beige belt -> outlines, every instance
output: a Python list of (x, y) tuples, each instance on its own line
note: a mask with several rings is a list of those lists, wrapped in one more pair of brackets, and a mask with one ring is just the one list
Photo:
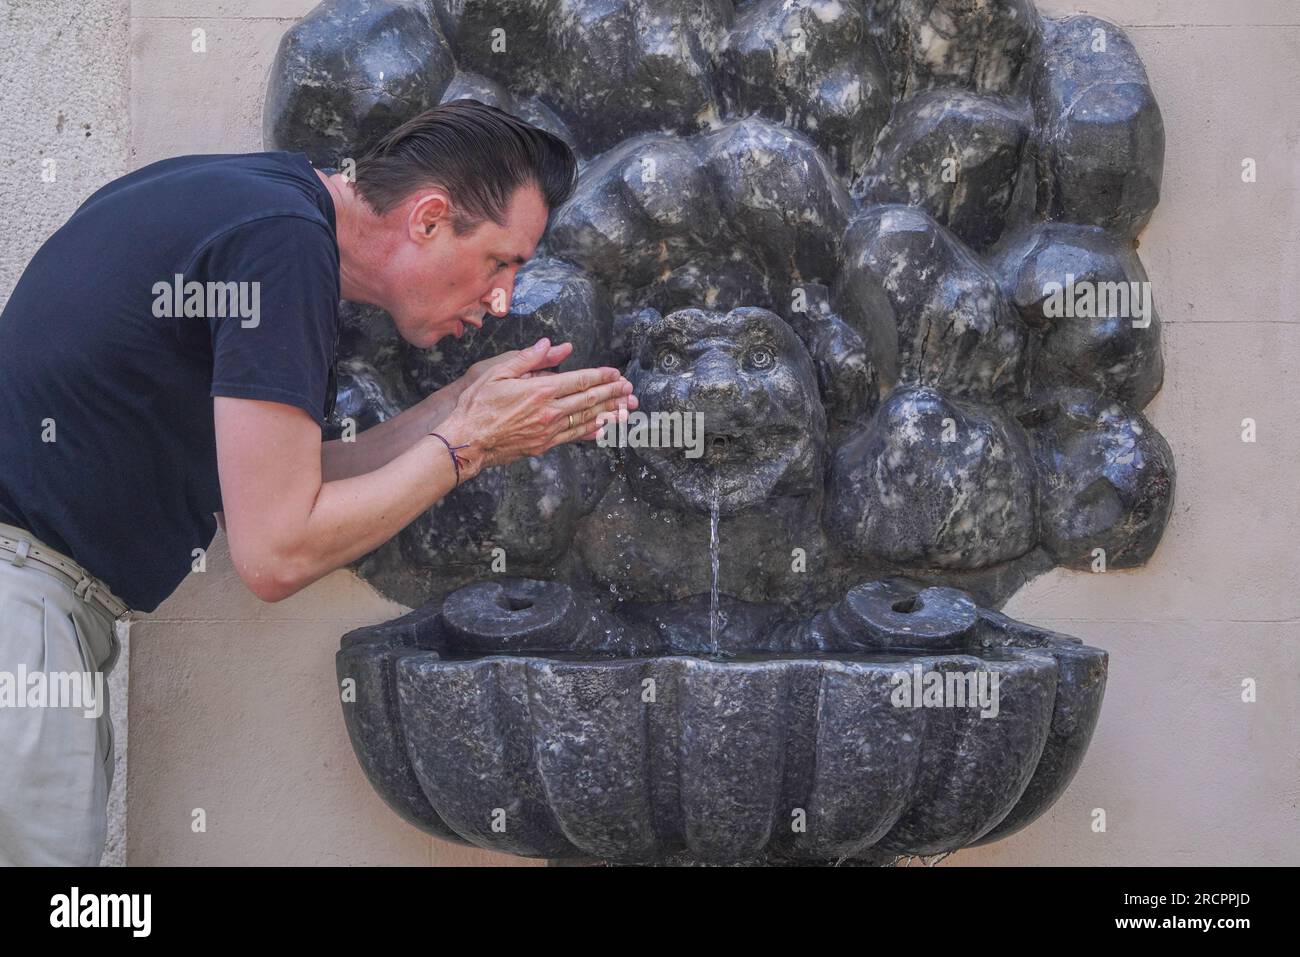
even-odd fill
[(0, 533), (0, 558), (19, 566), (30, 564), (70, 584), (78, 597), (89, 603), (96, 603), (105, 608), (115, 620), (123, 620), (130, 614), (130, 608), (114, 595), (102, 581), (90, 575), (79, 565), (53, 549), (37, 545), (27, 538), (15, 539)]

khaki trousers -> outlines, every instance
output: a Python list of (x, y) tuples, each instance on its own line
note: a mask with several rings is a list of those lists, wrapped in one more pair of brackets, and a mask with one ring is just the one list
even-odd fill
[[(114, 740), (108, 705), (107, 677), (119, 655), (118, 629), (127, 627), (131, 612), (118, 619), (73, 578), (87, 578), (111, 597), (106, 586), (24, 530), (0, 522), (0, 537), (31, 543), (16, 552), (0, 547), (0, 865), (97, 866), (103, 851), (107, 828), (107, 802), (114, 771)], [(43, 550), (72, 566), (60, 573), (28, 557), (29, 549)]]

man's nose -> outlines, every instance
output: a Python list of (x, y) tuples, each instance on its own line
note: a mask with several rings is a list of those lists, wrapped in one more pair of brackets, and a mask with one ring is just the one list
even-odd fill
[(503, 317), (508, 314), (513, 294), (514, 278), (513, 275), (510, 279), (494, 284), (481, 301), (494, 316)]

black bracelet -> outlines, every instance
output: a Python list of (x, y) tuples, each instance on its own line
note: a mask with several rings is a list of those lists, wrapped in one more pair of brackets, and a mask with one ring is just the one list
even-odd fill
[(459, 485), (461, 477), (461, 466), (465, 464), (457, 454), (457, 451), (468, 448), (469, 444), (454, 446), (443, 436), (436, 432), (430, 432), (429, 435), (438, 439), (446, 446), (451, 457), (455, 471), (456, 479), (456, 485)]

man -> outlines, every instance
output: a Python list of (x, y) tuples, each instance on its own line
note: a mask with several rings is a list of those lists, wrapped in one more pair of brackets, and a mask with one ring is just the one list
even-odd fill
[[(116, 624), (153, 609), (183, 580), (223, 520), (233, 564), (246, 585), (262, 600), (276, 602), (373, 550), (478, 471), (597, 434), (608, 413), (637, 402), (615, 368), (554, 373), (572, 347), (547, 342), (477, 363), (463, 378), (348, 443), (320, 439), (330, 400), (339, 297), (383, 307), (405, 340), (421, 348), (507, 312), (517, 269), (533, 255), (551, 211), (572, 193), (577, 164), (564, 142), (495, 108), (462, 99), (432, 110), (394, 130), (356, 165), (355, 180), (314, 170), (304, 155), (288, 153), (179, 157), (148, 166), (100, 189), (36, 252), (0, 316), (0, 676), (62, 672), (105, 675), (118, 655)], [(6, 706), (0, 679), (0, 863), (94, 865), (103, 849), (113, 750), (108, 712), (88, 721), (80, 708)]]

